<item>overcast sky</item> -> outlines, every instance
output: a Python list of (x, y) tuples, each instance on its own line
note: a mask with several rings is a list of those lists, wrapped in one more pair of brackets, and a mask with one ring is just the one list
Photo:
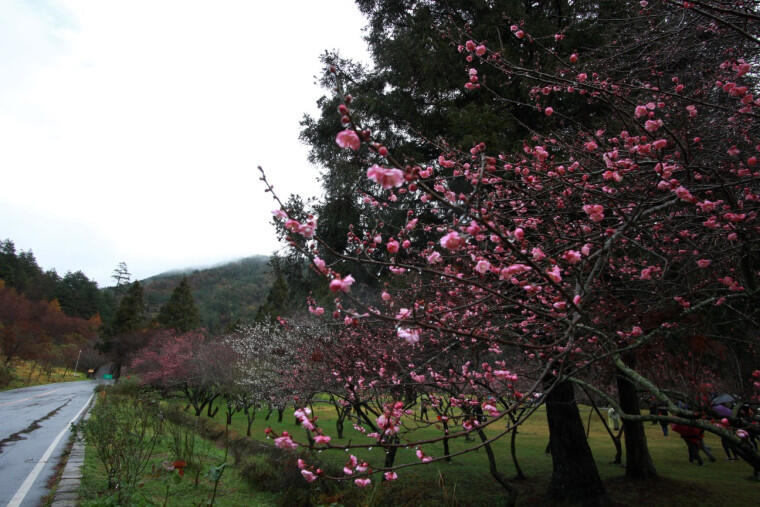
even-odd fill
[(318, 194), (317, 170), (306, 161), (307, 148), (298, 141), (299, 122), (304, 112), (316, 112), (315, 102), (323, 93), (312, 77), (320, 72), (319, 55), (326, 49), (338, 48), (344, 56), (367, 61), (363, 19), (351, 0), (274, 2), (246, 1), (212, 1), (0, 0), (0, 238), (11, 238), (19, 250), (33, 250), (41, 267), (60, 272), (80, 270), (103, 286), (111, 284), (110, 275), (117, 263), (124, 260), (135, 278), (144, 278), (169, 269), (205, 265), (256, 254), (269, 254), (278, 248), (270, 223), (271, 200), (258, 180), (256, 165), (263, 165), (280, 194)]

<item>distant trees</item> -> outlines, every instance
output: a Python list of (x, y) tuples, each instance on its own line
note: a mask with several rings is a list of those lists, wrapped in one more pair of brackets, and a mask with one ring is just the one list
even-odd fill
[(4, 280), (6, 286), (14, 288), (17, 292), (32, 300), (49, 301), (55, 299), (59, 301), (61, 308), (66, 315), (88, 319), (99, 313), (103, 315), (110, 315), (114, 304), (113, 300), (101, 294), (95, 281), (91, 280), (81, 271), (69, 272), (62, 279), (54, 269), (43, 271), (38, 264), (32, 251), (25, 251), (17, 252), (15, 245), (9, 238), (0, 242), (0, 279)]
[(4, 366), (9, 367), (12, 361), (17, 358), (40, 361), (50, 364), (63, 364), (69, 356), (66, 352), (71, 350), (71, 345), (83, 346), (94, 338), (96, 331), (96, 322), (65, 315), (56, 301), (51, 302), (31, 300), (14, 289), (0, 284), (0, 350)]
[(160, 325), (168, 329), (173, 329), (180, 332), (186, 332), (200, 327), (200, 317), (192, 295), (192, 291), (186, 275), (174, 290), (168, 302), (162, 306), (158, 315), (157, 320)]

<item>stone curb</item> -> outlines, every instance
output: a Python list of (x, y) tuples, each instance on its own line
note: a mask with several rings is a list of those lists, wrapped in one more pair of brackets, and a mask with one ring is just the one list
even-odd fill
[[(62, 473), (59, 481), (50, 507), (77, 507), (79, 504), (79, 490), (82, 477), (82, 469), (84, 464), (85, 450), (85, 444), (81, 435), (77, 435), (70, 450), (67, 463)], [(85, 412), (76, 423), (89, 419), (91, 409), (95, 402), (94, 398)]]

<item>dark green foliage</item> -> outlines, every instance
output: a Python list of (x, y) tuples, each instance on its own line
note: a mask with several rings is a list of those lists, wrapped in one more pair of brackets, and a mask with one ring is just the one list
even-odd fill
[(275, 321), (278, 316), (286, 316), (290, 299), (288, 285), (285, 280), (281, 266), (281, 262), (279, 258), (275, 256), (270, 261), (270, 266), (272, 267), (273, 281), (266, 299), (265, 303), (257, 309), (256, 322), (267, 320), (271, 322)]
[(97, 284), (80, 271), (69, 272), (62, 279), (54, 269), (43, 271), (38, 264), (32, 251), (17, 252), (13, 241), (7, 239), (0, 242), (0, 277), (5, 284), (31, 300), (50, 301), (57, 298), (66, 316), (88, 319), (99, 313), (104, 322), (108, 322), (107, 316), (113, 315), (116, 303), (111, 298), (103, 297), (98, 290)]
[(68, 315), (87, 319), (98, 313), (100, 298), (97, 283), (88, 279), (84, 273), (78, 271), (73, 273), (70, 272), (66, 274), (57, 286), (55, 291), (55, 295), (59, 302), (63, 311)]
[(144, 298), (142, 286), (139, 281), (134, 281), (130, 286), (126, 294), (120, 302), (111, 331), (111, 335), (116, 335), (133, 332), (139, 330), (143, 325), (146, 319)]
[(200, 324), (200, 320), (198, 310), (194, 302), (191, 288), (186, 275), (174, 290), (169, 300), (162, 306), (157, 318), (157, 320), (164, 328), (185, 332), (198, 328)]
[[(361, 223), (359, 216), (374, 217), (394, 227), (404, 225), (405, 215), (396, 211), (369, 206), (361, 200), (363, 195), (370, 195), (382, 202), (384, 197), (363, 175), (372, 162), (387, 164), (391, 162), (374, 154), (364, 142), (357, 153), (339, 148), (334, 141), (336, 133), (342, 128), (337, 108), (344, 98), (332, 95), (337, 80), (343, 91), (353, 96), (350, 106), (352, 118), (360, 127), (370, 129), (374, 140), (387, 146), (396, 164), (427, 164), (444, 151), (466, 150), (483, 141), (491, 152), (520, 150), (524, 141), (547, 122), (565, 121), (558, 118), (548, 119), (538, 110), (518, 75), (505, 75), (488, 65), (476, 61), (469, 65), (455, 47), (469, 38), (482, 42), (508, 60), (521, 61), (526, 68), (551, 72), (558, 66), (567, 66), (567, 57), (574, 52), (583, 57), (604, 39), (616, 34), (616, 24), (608, 20), (633, 7), (631, 2), (548, 0), (525, 2), (510, 0), (457, 0), (442, 2), (431, 0), (356, 0), (360, 10), (368, 19), (367, 39), (373, 62), (371, 69), (343, 59), (337, 53), (327, 53), (322, 57), (326, 67), (320, 83), (331, 93), (318, 101), (321, 113), (319, 117), (304, 116), (301, 139), (310, 146), (310, 161), (325, 169), (321, 177), (325, 198), (312, 207), (319, 217), (318, 233), (336, 252), (350, 251), (345, 238), (351, 224), (357, 232), (370, 225)], [(566, 117), (587, 118), (599, 113), (582, 98), (562, 98), (561, 110)], [(469, 66), (478, 67), (483, 88), (474, 92), (463, 89)], [(510, 33), (510, 24), (523, 24), (537, 43), (524, 45)], [(557, 46), (557, 59), (536, 50), (536, 45), (555, 46), (554, 35), (561, 30), (565, 38)], [(374, 275), (364, 280), (360, 268), (347, 268), (360, 282), (367, 283)], [(319, 254), (329, 262), (334, 260), (327, 251)], [(328, 65), (334, 66), (336, 74), (327, 71)], [(295, 203), (288, 201), (289, 212)], [(461, 191), (468, 191), (463, 181)]]
[[(212, 332), (221, 331), (239, 320), (246, 321), (254, 320), (258, 308), (265, 299), (270, 285), (270, 269), (267, 265), (268, 257), (256, 256), (209, 268), (187, 272), (165, 273), (143, 280), (148, 315), (157, 315), (161, 307), (169, 300), (174, 289), (185, 275), (193, 289), (193, 298), (199, 311), (201, 327), (205, 328)], [(113, 287), (106, 290), (113, 291)]]

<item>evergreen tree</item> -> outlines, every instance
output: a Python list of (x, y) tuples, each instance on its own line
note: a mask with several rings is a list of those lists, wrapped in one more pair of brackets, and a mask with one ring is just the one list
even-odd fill
[(122, 260), (117, 266), (110, 277), (114, 279), (117, 292), (122, 292), (122, 289), (130, 283), (131, 275), (128, 270), (126, 263)]
[(256, 319), (258, 323), (266, 320), (273, 321), (279, 316), (284, 316), (288, 311), (289, 292), (288, 285), (285, 279), (281, 265), (281, 260), (275, 256), (270, 260), (270, 266), (272, 267), (274, 280), (267, 296), (266, 302), (258, 308)]
[(143, 326), (145, 319), (145, 307), (143, 289), (139, 281), (135, 281), (131, 286), (119, 305), (112, 328), (112, 335), (116, 336), (122, 334), (137, 331)]
[(161, 308), (157, 318), (158, 322), (164, 327), (170, 329), (185, 332), (198, 328), (200, 325), (200, 319), (198, 310), (195, 305), (190, 286), (187, 277), (183, 277), (180, 283), (174, 290), (169, 300)]
[(139, 281), (135, 281), (129, 288), (119, 305), (113, 323), (108, 331), (108, 337), (100, 344), (101, 351), (111, 356), (115, 364), (115, 378), (119, 378), (122, 366), (129, 355), (143, 346), (145, 339), (143, 331), (145, 320), (145, 306), (143, 289)]
[(88, 279), (88, 278), (81, 270), (73, 273), (69, 272), (65, 275), (56, 288), (55, 295), (60, 303), (62, 309), (66, 315), (88, 319), (97, 313), (100, 299), (97, 283)]

